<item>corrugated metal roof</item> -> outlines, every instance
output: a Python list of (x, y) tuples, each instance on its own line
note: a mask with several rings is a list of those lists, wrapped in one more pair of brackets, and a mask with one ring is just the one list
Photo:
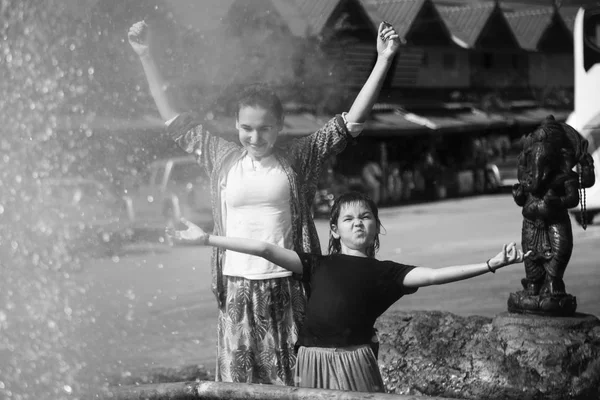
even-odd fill
[(310, 28), (309, 35), (319, 35), (323, 30), (327, 21), (331, 16), (333, 12), (340, 2), (342, 0), (293, 0), (296, 6), (305, 17)]
[(307, 19), (301, 11), (294, 0), (270, 0), (274, 7), (285, 22), (293, 35), (299, 37), (306, 37), (309, 33), (310, 29), (309, 24)]
[(370, 17), (374, 17), (378, 18), (373, 21), (377, 28), (382, 18), (392, 24), (401, 38), (406, 38), (416, 18), (427, 0), (362, 0), (366, 10)]
[(559, 9), (559, 13), (566, 25), (573, 34), (574, 28), (575, 19), (579, 9), (579, 7), (574, 7), (570, 6), (568, 7), (562, 7)]
[(235, 0), (202, 0), (201, 2), (196, 0), (162, 0), (173, 13), (175, 19), (179, 24), (200, 32), (213, 30), (219, 28), (223, 20), (227, 14)]
[(467, 112), (447, 112), (439, 113), (433, 112), (405, 113), (403, 117), (410, 121), (414, 121), (426, 127), (432, 131), (438, 133), (455, 133), (480, 130), (481, 129), (495, 127), (506, 127), (511, 123), (501, 116), (472, 111)]
[(511, 112), (510, 116), (519, 124), (523, 126), (536, 126), (542, 123), (548, 115), (553, 115), (558, 122), (565, 122), (572, 110), (558, 109), (552, 109), (540, 107), (532, 108)]
[(301, 12), (293, 0), (254, 0), (250, 1), (244, 0), (235, 0), (228, 12), (230, 15), (234, 9), (238, 18), (241, 16), (242, 20), (231, 21), (230, 23), (238, 24), (250, 23), (257, 19), (259, 20), (268, 16), (272, 16), (274, 21), (278, 23), (283, 27), (287, 28), (292, 35), (299, 37), (306, 37), (309, 30), (307, 19)]
[(437, 6), (438, 10), (444, 21), (447, 25), (450, 33), (464, 43), (467, 47), (472, 48), (477, 42), (485, 26), (495, 10), (496, 4), (492, 3), (487, 3), (468, 6)]
[(294, 36), (305, 37), (309, 31), (309, 22), (296, 3), (302, 2), (302, 0), (204, 0), (200, 1), (194, 0), (162, 0), (169, 5), (178, 22), (200, 32), (212, 31), (221, 27), (222, 22), (226, 19), (228, 14), (234, 6), (243, 9), (248, 16), (255, 16), (265, 12), (276, 11), (284, 24)]
[(401, 114), (394, 112), (387, 112), (385, 113), (374, 113), (371, 118), (366, 121), (365, 128), (363, 135), (368, 136), (375, 134), (379, 136), (398, 136), (403, 134), (407, 134), (421, 132), (426, 132), (430, 130), (427, 127), (408, 120)]
[(491, 113), (487, 113), (477, 109), (473, 109), (469, 112), (464, 112), (458, 113), (459, 118), (469, 124), (480, 127), (499, 127), (511, 125), (509, 121), (503, 116), (498, 114)]
[(410, 111), (404, 109), (402, 104), (389, 104), (385, 107), (396, 111), (373, 113), (372, 118), (367, 123), (365, 127), (365, 134), (368, 135), (370, 130), (385, 135), (386, 132), (397, 135), (416, 132), (443, 133), (452, 133), (476, 130), (493, 127), (505, 127), (513, 123), (501, 115), (485, 113), (481, 111), (473, 109), (466, 111), (454, 111), (445, 109), (431, 110), (427, 111), (423, 110), (416, 110)]
[(380, 12), (379, 8), (376, 1), (364, 0), (359, 0), (367, 16), (371, 22), (375, 29), (377, 29), (381, 21), (386, 20)]
[(506, 12), (505, 16), (519, 44), (523, 49), (533, 51), (538, 50), (538, 45), (543, 35), (552, 24), (555, 11), (554, 7), (545, 7), (543, 8), (529, 9), (512, 12)]

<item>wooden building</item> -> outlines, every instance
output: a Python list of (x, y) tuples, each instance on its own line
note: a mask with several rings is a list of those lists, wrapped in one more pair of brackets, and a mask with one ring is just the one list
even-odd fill
[(504, 13), (518, 41), (521, 48), (527, 51), (528, 63), (528, 84), (531, 89), (541, 94), (542, 97), (549, 94), (554, 90), (565, 90), (572, 91), (574, 83), (573, 56), (573, 40), (571, 31), (555, 7), (548, 7), (544, 8), (528, 9)]

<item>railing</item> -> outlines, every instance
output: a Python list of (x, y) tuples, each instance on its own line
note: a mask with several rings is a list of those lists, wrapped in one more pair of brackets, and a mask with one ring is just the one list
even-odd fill
[(332, 390), (303, 388), (283, 386), (200, 381), (198, 382), (187, 382), (152, 384), (133, 386), (125, 386), (112, 388), (104, 398), (114, 400), (235, 400), (345, 400), (442, 400), (446, 398), (421, 396), (355, 392)]

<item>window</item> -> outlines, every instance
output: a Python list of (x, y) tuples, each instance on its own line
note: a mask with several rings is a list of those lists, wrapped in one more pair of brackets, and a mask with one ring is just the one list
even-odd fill
[(443, 56), (443, 68), (447, 70), (454, 70), (456, 67), (457, 62), (456, 55), (452, 53), (445, 53)]
[(489, 53), (485, 53), (483, 54), (482, 63), (484, 68), (489, 69), (493, 67), (493, 54)]
[(424, 67), (428, 67), (429, 65), (429, 55), (427, 52), (423, 52), (421, 60), (421, 66)]

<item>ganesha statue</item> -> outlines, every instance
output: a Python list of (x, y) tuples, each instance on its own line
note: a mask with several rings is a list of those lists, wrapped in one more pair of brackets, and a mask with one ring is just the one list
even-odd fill
[(568, 210), (578, 205), (585, 189), (592, 186), (595, 180), (593, 160), (588, 151), (588, 142), (571, 126), (555, 121), (554, 116), (548, 116), (538, 128), (524, 137), (522, 141), (523, 147), (518, 159), (518, 183), (513, 186), (513, 197), (517, 205), (522, 207), (523, 224), (522, 229), (522, 247), (524, 252), (531, 252), (528, 258), (524, 259), (525, 277), (522, 281), (523, 290), (515, 293), (511, 293), (508, 302), (508, 311), (519, 313), (529, 313), (554, 316), (568, 316), (574, 314), (577, 308), (576, 297), (567, 293), (563, 277), (573, 251), (573, 235)]

